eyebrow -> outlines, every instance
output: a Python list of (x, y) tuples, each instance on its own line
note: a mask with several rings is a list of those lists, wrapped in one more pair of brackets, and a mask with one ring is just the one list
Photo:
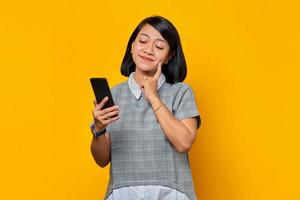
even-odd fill
[[(159, 38), (154, 39), (160, 41), (161, 41), (165, 43), (168, 43), (164, 40)], [(145, 33), (141, 33), (140, 35), (143, 35), (150, 38), (150, 36), (149, 35)]]

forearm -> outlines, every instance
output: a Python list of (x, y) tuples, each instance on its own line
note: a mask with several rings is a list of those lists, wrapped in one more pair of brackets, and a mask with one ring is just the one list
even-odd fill
[(167, 138), (177, 151), (182, 152), (188, 152), (192, 145), (195, 138), (195, 134), (188, 129), (181, 121), (175, 118), (175, 117), (163, 103), (157, 96), (149, 101), (151, 105), (154, 110), (158, 108), (159, 106), (159, 108), (155, 113), (158, 120)]
[(91, 142), (91, 152), (96, 163), (101, 167), (105, 167), (110, 161), (110, 147), (108, 139), (108, 138), (105, 134), (96, 138), (94, 136)]

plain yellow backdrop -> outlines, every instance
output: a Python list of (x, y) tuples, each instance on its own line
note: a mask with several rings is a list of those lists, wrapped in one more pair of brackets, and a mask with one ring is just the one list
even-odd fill
[(109, 167), (102, 169), (95, 164), (88, 149), (92, 137), (88, 127), (92, 119), (93, 95), (89, 81), (89, 77), (100, 76), (107, 77), (111, 86), (125, 80), (120, 74), (119, 68), (129, 37), (136, 26), (143, 18), (155, 14), (164, 16), (174, 23), (180, 34), (188, 66), (188, 73), (186, 82), (192, 86), (202, 118), (202, 125), (198, 132), (197, 140), (189, 154), (197, 195), (200, 200), (293, 200), (300, 199), (300, 141), (299, 114), (300, 110), (299, 57), (299, 20), (299, 5), (296, 1), (262, 0), (242, 1), (238, 0), (164, 1), (152, 0), (130, 1), (69, 1), (63, 0), (43, 1), (31, 0), (26, 1), (14, 0), (0, 3), (0, 65), (1, 69), (0, 90), (0, 134), (0, 200), (46, 200), (50, 199), (63, 200), (103, 199), (108, 179)]

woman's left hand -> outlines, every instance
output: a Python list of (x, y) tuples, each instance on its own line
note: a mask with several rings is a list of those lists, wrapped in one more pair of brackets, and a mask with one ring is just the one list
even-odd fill
[(162, 62), (159, 62), (158, 65), (157, 70), (154, 76), (153, 77), (149, 77), (147, 76), (143, 77), (143, 79), (141, 83), (141, 87), (144, 89), (144, 93), (145, 97), (148, 101), (151, 101), (151, 99), (156, 98), (158, 97), (157, 92), (157, 85), (159, 77), (160, 77), (162, 65)]

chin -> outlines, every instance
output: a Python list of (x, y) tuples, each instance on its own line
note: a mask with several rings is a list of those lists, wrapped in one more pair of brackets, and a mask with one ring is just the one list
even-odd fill
[(139, 63), (135, 66), (138, 68), (143, 71), (149, 71), (150, 72), (156, 69), (155, 65), (151, 63), (152, 64), (148, 63), (150, 64), (143, 63)]

